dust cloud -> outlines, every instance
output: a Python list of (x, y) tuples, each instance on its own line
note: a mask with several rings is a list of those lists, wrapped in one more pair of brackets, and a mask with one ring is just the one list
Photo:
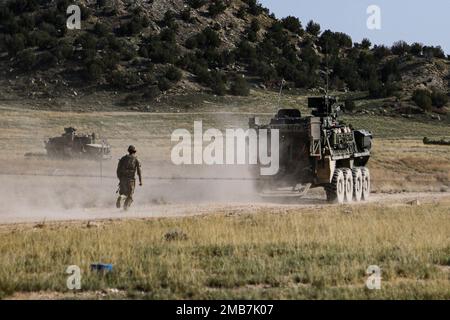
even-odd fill
[[(132, 210), (140, 212), (143, 217), (150, 215), (159, 207), (179, 206), (215, 203), (247, 203), (260, 200), (254, 190), (252, 178), (248, 166), (204, 166), (198, 165), (176, 166), (171, 163), (170, 150), (173, 146), (170, 141), (170, 133), (175, 129), (181, 127), (192, 131), (193, 120), (203, 120), (204, 129), (215, 128), (222, 130), (229, 128), (247, 128), (249, 115), (218, 115), (210, 114), (202, 116), (195, 115), (170, 117), (163, 122), (160, 116), (121, 117), (114, 115), (93, 117), (88, 115), (69, 113), (27, 114), (16, 112), (8, 116), (20, 127), (4, 127), (1, 134), (8, 139), (7, 152), (1, 156), (0, 177), (0, 223), (27, 221), (82, 219), (127, 216), (115, 208), (118, 181), (115, 175), (117, 161), (124, 154), (128, 144), (135, 144), (138, 148), (138, 156), (142, 163), (144, 175), (144, 187), (137, 186)], [(43, 152), (43, 142), (46, 138), (60, 134), (65, 126), (76, 126), (80, 132), (97, 132), (106, 137), (112, 146), (112, 160), (102, 162), (102, 171), (98, 162), (86, 160), (74, 160), (24, 159), (24, 152)], [(139, 130), (133, 129), (139, 123)]]
[[(115, 168), (116, 162), (114, 158), (103, 165), (101, 178), (98, 164), (84, 160), (71, 160), (66, 163), (51, 160), (25, 161), (3, 167), (4, 172), (0, 172), (0, 200), (2, 204), (0, 208), (0, 223), (49, 220), (76, 220), (81, 217), (95, 219), (103, 215), (120, 215), (121, 211), (114, 207), (117, 197), (118, 181), (115, 177)], [(253, 191), (253, 182), (248, 180), (247, 169), (235, 167), (215, 167), (193, 166), (177, 167), (171, 164), (146, 161), (141, 159), (144, 173), (144, 186), (140, 187), (137, 182), (132, 210), (140, 210), (145, 217), (145, 212), (151, 213), (155, 206), (173, 205), (242, 202), (257, 201), (257, 196)]]

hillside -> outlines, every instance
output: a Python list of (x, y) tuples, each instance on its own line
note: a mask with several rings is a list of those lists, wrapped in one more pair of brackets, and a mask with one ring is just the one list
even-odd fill
[[(51, 107), (54, 101), (62, 98), (69, 101), (93, 96), (98, 100), (106, 99), (118, 108), (134, 106), (137, 110), (184, 95), (247, 96), (254, 90), (278, 90), (282, 79), (286, 80), (286, 89), (318, 94), (326, 89), (324, 70), (330, 70), (330, 89), (345, 99), (357, 100), (356, 106), (376, 100), (376, 105), (387, 114), (393, 113), (406, 115), (436, 112), (435, 119), (447, 114), (449, 62), (441, 48), (399, 41), (391, 47), (373, 45), (368, 39), (356, 44), (348, 35), (328, 30), (322, 31), (318, 23), (300, 21), (294, 17), (278, 19), (254, 0), (213, 0), (155, 0), (141, 1), (119, 0), (87, 0), (75, 1), (81, 8), (81, 30), (67, 30), (66, 25), (66, 8), (74, 2), (67, 0), (11, 0), (0, 5), (0, 99), (4, 101), (18, 100), (29, 101), (44, 108)], [(354, 104), (348, 103), (349, 110), (353, 112)]]

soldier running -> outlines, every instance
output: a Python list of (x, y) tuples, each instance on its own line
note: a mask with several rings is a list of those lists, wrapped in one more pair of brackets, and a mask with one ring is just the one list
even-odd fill
[(139, 185), (142, 186), (142, 177), (141, 166), (139, 161), (136, 156), (136, 148), (133, 146), (129, 146), (128, 150), (129, 154), (122, 157), (119, 161), (117, 169), (117, 176), (120, 181), (119, 188), (119, 196), (116, 203), (117, 208), (121, 208), (122, 200), (125, 196), (124, 209), (125, 211), (129, 209), (133, 201), (133, 196), (135, 188), (135, 177), (136, 171), (139, 178)]

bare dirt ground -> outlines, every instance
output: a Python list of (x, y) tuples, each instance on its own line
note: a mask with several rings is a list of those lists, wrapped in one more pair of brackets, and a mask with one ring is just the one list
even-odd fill
[[(88, 221), (118, 219), (146, 219), (150, 218), (179, 217), (212, 214), (216, 214), (225, 212), (230, 215), (241, 214), (249, 214), (257, 212), (263, 209), (267, 209), (274, 213), (285, 213), (293, 210), (300, 211), (303, 209), (317, 209), (317, 214), (325, 207), (331, 207), (336, 205), (329, 204), (324, 200), (317, 197), (313, 197), (309, 196), (297, 201), (299, 202), (286, 204), (291, 199), (284, 199), (283, 203), (271, 202), (233, 202), (229, 203), (209, 202), (192, 204), (192, 203), (156, 205), (138, 205), (126, 212), (122, 210), (96, 208), (79, 210), (73, 209), (56, 211), (52, 210), (33, 211), (31, 214), (19, 213), (15, 213), (11, 215), (5, 214), (0, 214), (0, 224), (32, 223), (33, 222), (38, 223), (72, 221)], [(393, 206), (398, 205), (409, 205), (413, 206), (425, 203), (435, 203), (442, 199), (450, 197), (450, 193), (432, 193), (418, 192), (418, 193), (386, 194), (373, 195), (369, 202), (373, 204), (380, 204)], [(351, 205), (363, 205), (360, 203)]]
[[(1, 175), (0, 192), (3, 204), (0, 208), (0, 224), (81, 220), (97, 220), (114, 219), (176, 217), (220, 213), (238, 214), (256, 212), (262, 208), (281, 213), (294, 209), (316, 208), (319, 213), (322, 207), (334, 206), (326, 202), (324, 192), (320, 189), (313, 189), (304, 198), (292, 197), (261, 197), (253, 191), (253, 181), (247, 179), (243, 173), (240, 177), (235, 175), (214, 176), (204, 170), (195, 174), (193, 169), (185, 178), (176, 178), (177, 174), (169, 175), (167, 167), (159, 178), (148, 176), (143, 187), (137, 187), (134, 206), (127, 212), (115, 208), (117, 181), (112, 177), (88, 177), (79, 175), (63, 176), (57, 171), (54, 176), (30, 175)], [(390, 193), (373, 193), (370, 202), (376, 204), (406, 204), (411, 202), (414, 206), (416, 199), (419, 203), (434, 202), (450, 195), (448, 192), (392, 192)]]

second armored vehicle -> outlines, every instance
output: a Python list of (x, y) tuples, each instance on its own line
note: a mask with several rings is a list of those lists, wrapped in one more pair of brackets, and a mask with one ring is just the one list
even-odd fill
[(64, 129), (65, 132), (59, 137), (54, 137), (45, 142), (45, 148), (47, 152), (47, 156), (50, 158), (74, 158), (97, 159), (111, 159), (111, 147), (104, 139), (99, 143), (97, 140), (95, 133), (78, 135), (75, 128), (71, 127)]
[(297, 192), (306, 192), (310, 188), (321, 187), (325, 189), (328, 201), (340, 203), (365, 200), (369, 198), (371, 185), (370, 172), (366, 166), (370, 157), (372, 145), (372, 134), (365, 130), (356, 130), (339, 122), (338, 119), (342, 106), (335, 97), (326, 96), (308, 98), (308, 106), (312, 111), (312, 116), (303, 117), (298, 109), (285, 109), (279, 110), (276, 116), (266, 125), (258, 125), (255, 118), (250, 118), (250, 128), (268, 130), (269, 137), (272, 130), (279, 130), (279, 172), (273, 176), (257, 176), (257, 189), (263, 193), (268, 190), (280, 189), (288, 187)]

